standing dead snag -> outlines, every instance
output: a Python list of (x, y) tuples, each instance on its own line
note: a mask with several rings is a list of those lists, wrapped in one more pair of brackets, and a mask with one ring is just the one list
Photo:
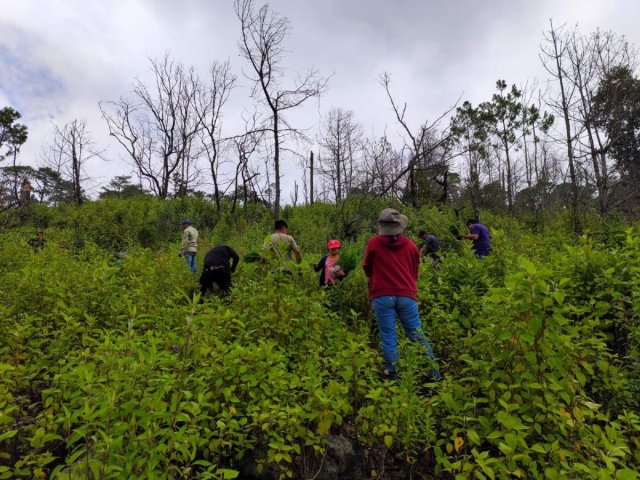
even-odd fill
[(71, 185), (71, 191), (74, 202), (81, 205), (84, 199), (84, 191), (83, 184), (88, 178), (86, 172), (86, 163), (95, 158), (101, 158), (105, 150), (97, 150), (94, 143), (91, 139), (91, 135), (87, 128), (87, 120), (74, 120), (61, 128), (54, 124), (53, 139), (50, 148), (50, 161), (49, 166), (56, 168), (59, 173), (65, 174)]
[(354, 112), (340, 108), (331, 108), (321, 121), (321, 129), (318, 139), (320, 144), (324, 151), (319, 172), (333, 192), (336, 202), (339, 202), (350, 195), (356, 186), (357, 175), (360, 165), (357, 157), (363, 148), (363, 138), (362, 127), (355, 119)]
[(232, 90), (235, 86), (237, 77), (230, 72), (230, 61), (222, 63), (214, 61), (209, 71), (210, 83), (201, 85), (197, 92), (195, 110), (202, 127), (199, 134), (199, 138), (210, 167), (211, 178), (213, 185), (213, 195), (217, 211), (221, 210), (221, 190), (219, 168), (222, 163), (221, 156), (224, 145), (221, 135), (222, 123), (222, 110), (227, 101)]
[(186, 190), (189, 184), (195, 180), (199, 172), (192, 165), (196, 159), (192, 151), (196, 137), (201, 128), (201, 122), (196, 111), (196, 100), (201, 84), (193, 68), (186, 70), (180, 62), (173, 61), (167, 53), (162, 60), (154, 59), (150, 61), (155, 81), (153, 86), (149, 87), (140, 80), (136, 80), (134, 89), (135, 101), (121, 99), (116, 102), (100, 102), (99, 106), (109, 128), (110, 133), (126, 151), (138, 175), (146, 179), (152, 191), (161, 198), (169, 197), (171, 180), (178, 174), (178, 181), (181, 189)]
[(440, 132), (438, 128), (441, 122), (450, 112), (456, 108), (458, 102), (430, 124), (426, 122), (421, 125), (416, 135), (413, 133), (406, 122), (405, 115), (407, 107), (406, 103), (400, 108), (394, 99), (390, 91), (391, 77), (390, 72), (383, 72), (379, 78), (379, 82), (384, 88), (397, 121), (408, 137), (409, 141), (405, 138), (405, 145), (409, 150), (409, 159), (406, 166), (383, 190), (380, 194), (384, 194), (395, 187), (396, 183), (408, 174), (408, 187), (411, 206), (417, 206), (416, 170), (425, 170), (435, 167), (447, 166), (439, 161), (434, 165), (428, 160), (440, 157), (430, 155), (440, 148), (446, 147), (451, 137), (448, 127)]
[(236, 14), (241, 24), (242, 35), (239, 44), (241, 54), (248, 62), (250, 66), (249, 72), (245, 72), (245, 76), (253, 83), (252, 97), (264, 104), (269, 113), (269, 119), (264, 126), (273, 136), (273, 159), (275, 179), (274, 219), (279, 220), (281, 193), (280, 174), (282, 145), (285, 138), (289, 136), (302, 136), (301, 132), (290, 125), (285, 117), (287, 111), (300, 106), (310, 99), (320, 97), (327, 87), (327, 79), (320, 76), (318, 71), (312, 68), (302, 75), (296, 75), (291, 86), (283, 86), (284, 71), (283, 62), (285, 52), (283, 42), (289, 30), (289, 20), (270, 10), (267, 4), (256, 10), (253, 0), (236, 0), (234, 6)]

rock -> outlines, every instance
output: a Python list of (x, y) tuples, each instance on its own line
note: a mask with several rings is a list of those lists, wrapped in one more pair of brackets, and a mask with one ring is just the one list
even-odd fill
[(237, 468), (239, 472), (238, 480), (276, 480), (276, 476), (269, 469), (265, 467), (262, 472), (258, 473), (258, 465), (255, 454), (251, 453), (245, 457)]
[[(322, 464), (322, 469), (315, 480), (352, 480), (360, 477), (362, 462), (360, 449), (356, 450), (351, 440), (341, 435), (330, 435), (327, 439), (326, 455)], [(318, 462), (318, 469), (320, 467)]]

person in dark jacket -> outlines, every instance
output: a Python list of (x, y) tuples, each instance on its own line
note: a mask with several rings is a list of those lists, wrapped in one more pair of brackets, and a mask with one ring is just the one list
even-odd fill
[(424, 230), (421, 230), (418, 235), (423, 243), (419, 251), (421, 256), (427, 256), (431, 258), (433, 266), (438, 268), (439, 262), (438, 252), (440, 252), (440, 247), (438, 239), (435, 235)]
[(239, 255), (230, 247), (226, 245), (219, 245), (206, 252), (203, 271), (200, 277), (201, 293), (202, 298), (208, 290), (212, 289), (214, 283), (218, 285), (224, 295), (229, 295), (232, 287), (231, 275), (235, 270), (239, 261)]
[(313, 267), (316, 272), (321, 272), (319, 279), (319, 285), (322, 287), (332, 285), (346, 276), (346, 272), (340, 268), (338, 263), (340, 258), (339, 254), (341, 246), (340, 241), (335, 239), (333, 239), (328, 242), (327, 247), (329, 251), (328, 255), (323, 256), (317, 264), (313, 264)]
[[(425, 346), (428, 357), (434, 360), (433, 351), (422, 329), (416, 298), (420, 255), (417, 247), (414, 242), (402, 235), (408, 224), (408, 218), (393, 209), (385, 209), (380, 213), (378, 235), (368, 240), (362, 266), (366, 275), (369, 279), (369, 296), (374, 308), (381, 337), (383, 355), (389, 376), (395, 379), (398, 356), (396, 325), (396, 316), (398, 316), (408, 338)], [(434, 367), (431, 372), (432, 378), (439, 379), (441, 373)]]

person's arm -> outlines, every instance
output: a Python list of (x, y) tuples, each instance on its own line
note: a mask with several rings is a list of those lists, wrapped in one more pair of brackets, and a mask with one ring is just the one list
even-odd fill
[(230, 268), (232, 273), (234, 273), (239, 262), (240, 258), (238, 254), (230, 247), (228, 247), (229, 251), (229, 254), (233, 261)]
[(419, 255), (423, 255), (426, 254), (427, 246), (425, 242), (419, 251)]
[(477, 228), (475, 225), (471, 227), (471, 233), (463, 236), (463, 238), (469, 239), (474, 241), (479, 239), (480, 229), (481, 228)]
[(291, 240), (291, 248), (294, 253), (296, 259), (296, 263), (299, 264), (301, 263), (302, 259), (300, 251), (294, 238), (290, 236)]
[(182, 257), (184, 252), (185, 252), (188, 245), (188, 234), (186, 230), (186, 228), (183, 232), (182, 237), (182, 241), (179, 256)]
[(362, 266), (366, 276), (370, 278), (373, 272), (373, 253), (370, 248), (369, 242), (368, 241), (366, 248)]
[(417, 282), (419, 275), (420, 255), (420, 251), (419, 253), (416, 247), (413, 254), (414, 258), (414, 278), (416, 282)]
[(314, 271), (317, 272), (321, 271), (324, 268), (326, 261), (327, 256), (325, 255), (320, 259), (318, 263), (314, 264), (313, 265)]

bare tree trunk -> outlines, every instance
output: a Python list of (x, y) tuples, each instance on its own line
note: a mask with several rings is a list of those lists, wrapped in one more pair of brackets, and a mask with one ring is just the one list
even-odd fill
[(310, 153), (310, 164), (309, 168), (310, 172), (310, 204), (313, 205), (314, 203), (314, 154), (312, 150)]
[(280, 197), (281, 193), (280, 184), (280, 143), (278, 125), (278, 117), (277, 110), (274, 110), (274, 123), (273, 128), (274, 140), (274, 151), (275, 185), (275, 191), (274, 220), (277, 221), (280, 219)]
[[(506, 178), (507, 200), (507, 210), (509, 216), (513, 216), (513, 178), (512, 165), (510, 155), (510, 151), (509, 144), (506, 140), (503, 143), (505, 149), (506, 169)], [(502, 122), (503, 126), (503, 131), (506, 131), (506, 126), (503, 118)], [(503, 188), (504, 186), (504, 171), (503, 173)]]
[[(241, 24), (242, 38), (240, 44), (240, 53), (249, 63), (254, 74), (248, 78), (253, 82), (252, 95), (255, 98), (261, 97), (260, 102), (267, 107), (273, 124), (267, 129), (273, 132), (274, 142), (275, 196), (274, 215), (275, 221), (280, 219), (281, 179), (280, 171), (281, 135), (285, 138), (292, 135), (303, 136), (301, 132), (289, 126), (284, 118), (285, 112), (298, 107), (311, 98), (319, 98), (326, 89), (327, 80), (319, 76), (317, 70), (311, 69), (304, 75), (297, 75), (291, 88), (282, 87), (284, 52), (283, 42), (289, 30), (288, 19), (270, 10), (267, 4), (256, 11), (253, 0), (234, 0), (234, 10)], [(284, 127), (280, 128), (281, 120)]]
[(297, 181), (294, 181), (294, 191), (290, 194), (293, 206), (294, 207), (296, 207), (298, 202), (299, 193), (299, 189)]
[(410, 200), (412, 207), (416, 208), (418, 206), (417, 203), (416, 185), (415, 172), (415, 164), (410, 168), (409, 175), (409, 180)]
[(14, 148), (12, 153), (13, 165), (13, 173), (14, 177), (13, 182), (13, 196), (17, 202), (18, 200), (19, 202), (18, 185), (18, 180), (17, 161), (18, 149)]
[(565, 75), (561, 60), (567, 47), (566, 45), (561, 45), (562, 40), (558, 38), (558, 31), (555, 30), (551, 21), (550, 39), (548, 39), (552, 45), (552, 51), (543, 50), (546, 56), (554, 61), (555, 65), (553, 70), (545, 65), (545, 68), (559, 81), (561, 97), (559, 108), (561, 113), (564, 118), (567, 153), (572, 190), (572, 197), (571, 201), (574, 233), (580, 235), (581, 229), (578, 206), (579, 202), (579, 197), (578, 182), (573, 149), (573, 139), (570, 122), (569, 101), (567, 94), (565, 83)]

